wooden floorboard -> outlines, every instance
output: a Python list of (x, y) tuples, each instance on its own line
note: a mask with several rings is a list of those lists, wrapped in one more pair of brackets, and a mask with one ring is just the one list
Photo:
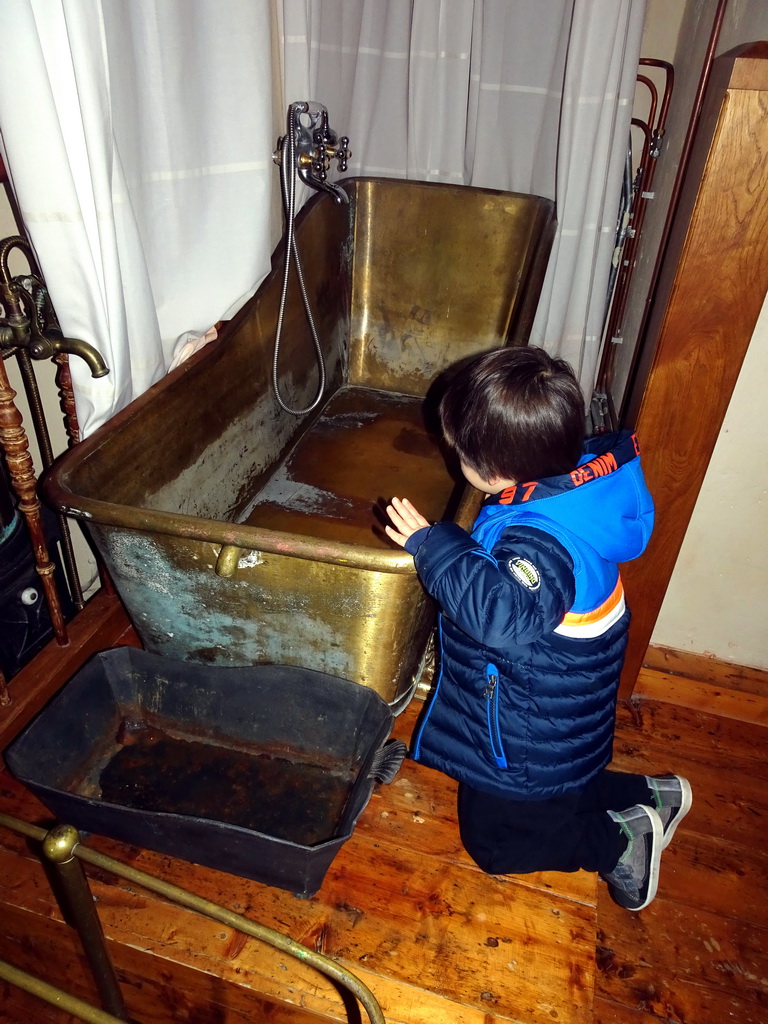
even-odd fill
[[(596, 936), (596, 880), (585, 872), (492, 878), (479, 871), (460, 847), (455, 821), (455, 785), (437, 773), (407, 761), (392, 784), (377, 788), (352, 837), (334, 860), (318, 893), (308, 900), (244, 879), (96, 837), (87, 840), (88, 844), (269, 926), (347, 966), (374, 992), (390, 1024), (551, 1024), (589, 1024), (592, 1018)], [(136, 888), (89, 871), (99, 911), (130, 1006), (139, 1021), (157, 1024), (183, 1019), (239, 1024), (239, 1013), (257, 1009), (256, 1019), (276, 1020), (265, 1012), (305, 1014), (308, 1020), (356, 1021), (334, 986), (306, 965)], [(22, 838), (0, 834), (0, 904), (7, 908), (10, 933), (0, 940), (0, 954), (28, 971), (38, 955), (61, 983), (74, 977), (80, 995), (88, 980), (78, 980), (76, 951), (56, 956), (66, 933), (38, 863)], [(0, 775), (0, 806), (6, 813), (45, 824), (49, 815), (6, 773)], [(180, 988), (188, 1002), (188, 1016), (164, 1016), (172, 992)], [(411, 735), (416, 704), (396, 723), (399, 734)], [(142, 969), (149, 975), (146, 987), (137, 983)], [(211, 979), (216, 979), (220, 990), (211, 991)]]
[[(478, 871), (461, 848), (455, 817), (455, 786), (448, 778), (406, 761), (392, 784), (376, 789), (351, 839), (335, 859), (319, 892), (308, 901), (229, 874), (93, 836), (88, 844), (281, 931), (347, 966), (371, 988), (383, 1007), (388, 1024), (658, 1024), (768, 1024), (768, 921), (766, 833), (768, 770), (763, 694), (738, 673), (742, 687), (721, 686), (722, 678), (696, 680), (669, 673), (678, 663), (667, 653), (658, 668), (645, 668), (638, 698), (618, 708), (615, 767), (652, 774), (674, 771), (688, 776), (694, 788), (694, 806), (663, 857), (658, 898), (636, 915), (613, 905), (605, 886), (586, 872), (491, 878)], [(347, 1003), (334, 985), (286, 955), (89, 867), (93, 891), (131, 1014), (142, 1024), (239, 1024), (254, 1020), (280, 1024), (360, 1023), (366, 1018)], [(64, 924), (37, 856), (27, 841), (0, 828), (0, 956), (94, 1002), (95, 996), (75, 934)], [(71, 1024), (72, 1018), (0, 983), (0, 1024)], [(4, 770), (0, 774), (0, 811), (46, 824), (48, 813)], [(130, 642), (131, 635), (110, 606), (112, 642)], [(415, 703), (397, 722), (397, 731), (407, 738), (419, 706)], [(88, 650), (101, 633), (92, 622), (82, 646)]]
[(765, 757), (766, 729), (760, 725), (734, 721), (671, 704), (640, 699), (634, 709), (620, 708), (615, 757), (618, 768), (659, 773), (672, 770), (689, 778), (694, 791), (694, 806), (663, 856), (657, 900), (640, 914), (627, 914), (610, 901), (601, 885), (598, 900), (598, 937), (595, 1024), (649, 1024), (656, 1020), (696, 1024), (717, 1024), (732, 1020), (744, 1024), (765, 1024), (768, 1019), (768, 903), (765, 880), (768, 863), (765, 846), (768, 817), (768, 770)]
[(718, 684), (699, 680), (694, 686), (687, 678), (643, 669), (640, 673), (635, 693), (636, 697), (660, 700), (721, 717), (768, 726), (768, 698), (763, 694), (722, 687)]
[(723, 692), (736, 691), (768, 697), (768, 671), (721, 661), (713, 656), (701, 655), (657, 645), (650, 645), (644, 659), (644, 666), (661, 675), (682, 677), (694, 682), (711, 684)]

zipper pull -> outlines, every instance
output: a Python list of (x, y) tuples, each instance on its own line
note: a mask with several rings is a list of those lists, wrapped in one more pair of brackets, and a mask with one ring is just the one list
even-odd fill
[(490, 701), (493, 697), (498, 683), (498, 670), (495, 665), (489, 664), (486, 669), (487, 679), (487, 684), (483, 692), (483, 696)]

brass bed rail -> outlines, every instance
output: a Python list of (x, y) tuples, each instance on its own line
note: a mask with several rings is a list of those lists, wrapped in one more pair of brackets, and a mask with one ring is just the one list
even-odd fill
[(41, 999), (74, 1016), (91, 1024), (123, 1024), (125, 1018), (117, 1017), (86, 1002), (0, 959), (0, 979), (5, 981), (28, 993)]
[(18, 834), (41, 843), (41, 859), (51, 867), (61, 886), (63, 896), (61, 909), (74, 923), (105, 1009), (101, 1010), (1, 961), (0, 977), (36, 996), (94, 1024), (108, 1024), (129, 1020), (86, 875), (81, 861), (129, 881), (199, 914), (266, 943), (312, 967), (346, 989), (364, 1007), (371, 1024), (385, 1024), (383, 1013), (371, 990), (352, 973), (328, 957), (301, 944), (277, 931), (179, 887), (82, 845), (79, 834), (72, 826), (60, 825), (48, 830), (0, 812), (0, 825)]

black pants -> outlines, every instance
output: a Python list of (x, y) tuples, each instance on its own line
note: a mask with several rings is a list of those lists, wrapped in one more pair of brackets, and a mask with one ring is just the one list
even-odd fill
[(626, 847), (627, 841), (619, 826), (606, 812), (625, 810), (639, 803), (654, 806), (651, 792), (644, 776), (605, 770), (581, 792), (543, 801), (513, 801), (483, 793), (461, 784), (458, 795), (458, 818), (463, 846), (480, 868), (489, 874), (516, 874), (548, 870), (569, 872), (581, 869), (603, 873), (612, 871)]

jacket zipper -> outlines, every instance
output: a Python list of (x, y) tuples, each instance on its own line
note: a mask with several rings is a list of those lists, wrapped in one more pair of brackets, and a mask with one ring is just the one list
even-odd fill
[(496, 666), (490, 663), (486, 667), (487, 684), (482, 694), (487, 702), (486, 706), (488, 730), (492, 755), (498, 768), (504, 768), (508, 766), (506, 757), (503, 750), (499, 724), (499, 712), (498, 693), (499, 673)]

